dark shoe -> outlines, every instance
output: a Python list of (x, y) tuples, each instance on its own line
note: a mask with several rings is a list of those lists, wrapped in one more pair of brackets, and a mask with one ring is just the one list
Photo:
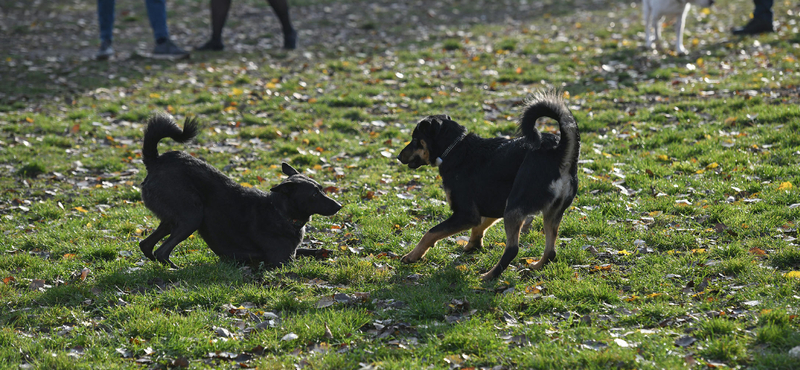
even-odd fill
[(771, 20), (764, 19), (760, 19), (752, 18), (745, 26), (732, 29), (732, 33), (735, 35), (754, 35), (764, 33), (769, 33), (774, 32), (773, 24)]
[(224, 46), (222, 42), (221, 41), (209, 40), (204, 44), (198, 47), (193, 48), (196, 51), (220, 51), (224, 50)]
[(110, 58), (110, 57), (114, 55), (114, 50), (112, 46), (112, 42), (103, 40), (95, 56), (95, 60), (106, 60)]
[(173, 43), (171, 40), (168, 39), (160, 43), (157, 43), (153, 50), (152, 57), (158, 59), (165, 59), (174, 60), (181, 59), (189, 57), (189, 53), (183, 50)]
[(283, 48), (289, 50), (293, 50), (297, 48), (297, 35), (298, 37), (296, 30), (292, 29), (292, 30), (288, 32), (284, 31), (283, 33), (284, 37), (284, 44)]

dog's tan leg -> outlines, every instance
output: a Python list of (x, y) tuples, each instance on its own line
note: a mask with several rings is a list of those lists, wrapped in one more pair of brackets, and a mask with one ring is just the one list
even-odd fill
[(497, 264), (489, 271), (480, 277), (485, 281), (495, 279), (507, 268), (510, 263), (518, 254), (520, 233), (526, 217), (527, 216), (518, 211), (513, 211), (505, 213), (504, 218), (506, 235), (507, 239), (505, 248), (503, 254)]
[(404, 263), (412, 263), (417, 261), (423, 257), (426, 253), (437, 241), (476, 226), (480, 224), (480, 216), (476, 214), (461, 214), (455, 214), (446, 220), (430, 229), (422, 238), (415, 248), (400, 260)]
[(546, 239), (545, 244), (545, 249), (541, 260), (534, 264), (531, 268), (535, 270), (538, 270), (542, 268), (556, 256), (555, 245), (557, 239), (558, 231), (562, 216), (560, 215), (549, 215), (551, 216), (544, 215), (543, 220), (545, 235)]
[(486, 230), (493, 225), (500, 219), (495, 218), (481, 217), (481, 224), (471, 229), (471, 234), (469, 242), (464, 248), (464, 251), (471, 252), (482, 248), (483, 246), (482, 241)]

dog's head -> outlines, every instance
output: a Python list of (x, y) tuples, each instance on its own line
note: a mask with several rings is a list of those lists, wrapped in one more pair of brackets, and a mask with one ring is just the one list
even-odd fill
[(341, 204), (326, 195), (321, 185), (312, 179), (306, 176), (301, 174), (294, 168), (286, 163), (282, 163), (282, 172), (289, 177), (277, 185), (271, 188), (271, 192), (276, 192), (284, 195), (288, 197), (295, 212), (308, 215), (317, 214), (325, 216), (330, 216), (335, 214), (342, 208)]
[(397, 158), (402, 164), (406, 164), (409, 168), (414, 169), (426, 164), (430, 165), (435, 163), (436, 156), (441, 155), (445, 148), (455, 140), (466, 132), (466, 128), (451, 120), (450, 116), (446, 115), (433, 115), (424, 118), (418, 122), (412, 134), (412, 139), (409, 143), (400, 153)]

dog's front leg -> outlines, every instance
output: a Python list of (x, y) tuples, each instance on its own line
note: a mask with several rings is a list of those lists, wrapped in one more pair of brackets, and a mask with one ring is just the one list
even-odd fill
[(481, 221), (480, 225), (472, 228), (469, 243), (464, 247), (464, 251), (469, 252), (475, 251), (483, 247), (482, 241), (486, 230), (497, 222), (498, 218), (493, 218), (481, 217)]
[(400, 260), (404, 263), (412, 263), (417, 261), (423, 257), (426, 253), (437, 241), (457, 233), (474, 227), (480, 224), (480, 216), (467, 216), (454, 214), (446, 220), (430, 229), (422, 238), (415, 248)]

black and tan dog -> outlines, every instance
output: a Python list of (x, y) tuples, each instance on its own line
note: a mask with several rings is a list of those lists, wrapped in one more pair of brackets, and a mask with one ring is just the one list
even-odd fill
[[(580, 139), (576, 121), (557, 93), (537, 93), (528, 101), (519, 122), (523, 137), (513, 139), (497, 138), (486, 139), (467, 133), (465, 128), (444, 115), (429, 116), (420, 121), (412, 133), (412, 140), (398, 155), (400, 162), (414, 169), (426, 164), (438, 167), (448, 202), (453, 212), (450, 217), (427, 232), (414, 249), (401, 260), (406, 263), (418, 261), (438, 240), (471, 228), (471, 237), (464, 250), (470, 251), (481, 248), (484, 232), (500, 218), (505, 219), (506, 246), (500, 261), (481, 277), (485, 280), (494, 279), (502, 273), (518, 253), (520, 231), (527, 216), (542, 212), (546, 240), (543, 258), (533, 266), (537, 270), (555, 257), (555, 246), (558, 228), (564, 212), (572, 202), (577, 192), (577, 162), (579, 154)], [(559, 121), (560, 135), (540, 134), (534, 125), (539, 117), (549, 117)]]
[[(305, 226), (313, 213), (328, 216), (338, 212), (343, 206), (325, 195), (320, 185), (283, 162), (282, 171), (289, 177), (267, 192), (241, 186), (210, 165), (184, 152), (173, 151), (158, 155), (157, 143), (166, 136), (183, 144), (198, 134), (197, 121), (187, 119), (182, 130), (167, 115), (156, 115), (149, 120), (145, 131), (142, 155), (148, 173), (141, 188), (143, 203), (162, 221), (156, 230), (139, 244), (141, 250), (149, 259), (176, 267), (169, 257), (175, 246), (197, 230), (214, 253), (221, 257), (246, 262), (264, 262), (275, 267), (288, 261), (297, 254), (314, 256), (319, 251), (312, 249), (297, 249), (304, 236)], [(153, 250), (158, 241), (170, 235), (154, 253)]]

